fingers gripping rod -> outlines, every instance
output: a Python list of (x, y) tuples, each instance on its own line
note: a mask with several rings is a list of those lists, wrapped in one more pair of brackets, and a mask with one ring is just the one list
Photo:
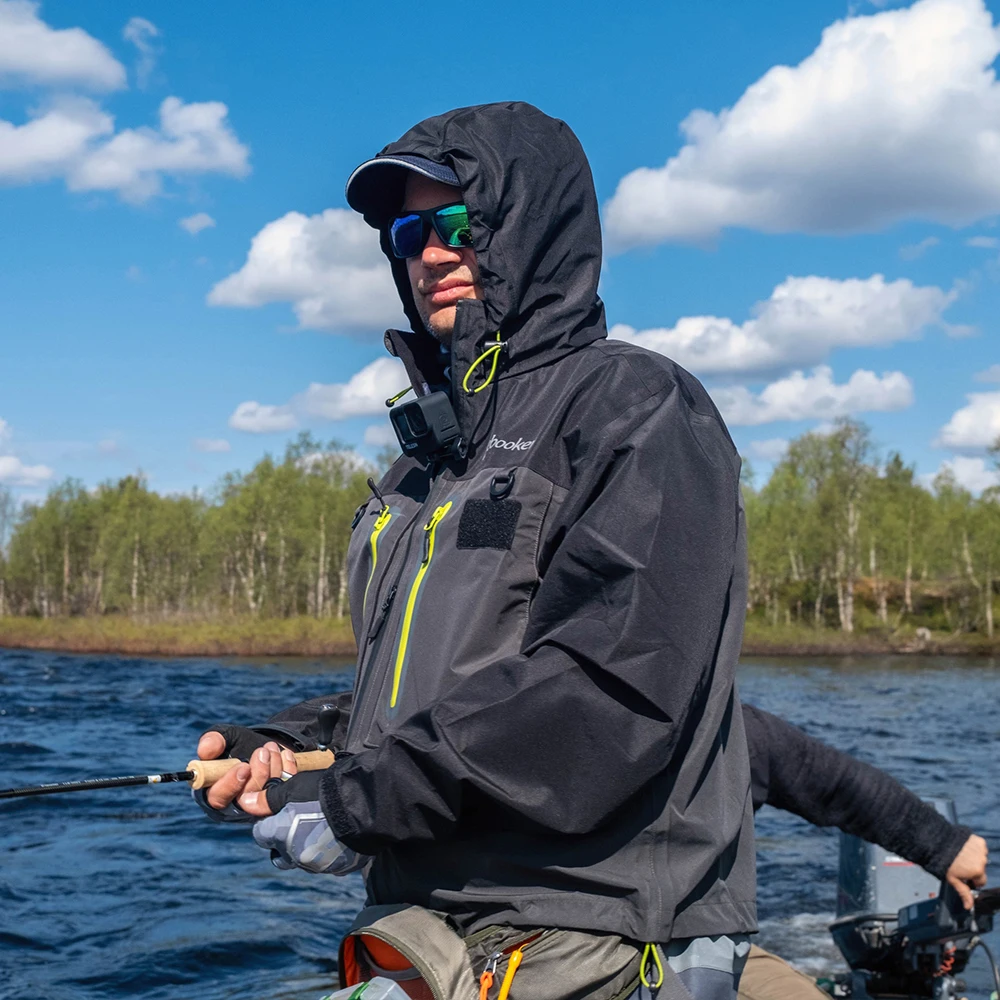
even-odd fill
[[(57, 793), (188, 781), (194, 789), (209, 787), (244, 762), (233, 757), (214, 760), (193, 760), (188, 763), (186, 770), (149, 775), (138, 775), (45, 784), (29, 787), (0, 790), (0, 799), (5, 799)], [(323, 770), (334, 762), (334, 754), (328, 750), (318, 750), (295, 754), (298, 771)]]

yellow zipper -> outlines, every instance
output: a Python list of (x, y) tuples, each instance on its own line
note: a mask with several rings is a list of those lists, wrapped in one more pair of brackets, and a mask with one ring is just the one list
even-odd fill
[(433, 555), (436, 527), (453, 506), (452, 500), (436, 509), (428, 522), (424, 527), (425, 535), (423, 557), (409, 592), (401, 626), (400, 637), (395, 664), (390, 703), (390, 708), (395, 708), (398, 696), (401, 676), (408, 646), (408, 642), (417, 596)]
[(370, 535), (371, 559), (371, 567), (363, 598), (363, 616), (366, 608), (368, 592), (375, 574), (378, 552), (378, 539), (381, 533), (391, 520), (392, 515), (389, 506), (384, 506), (377, 517)]

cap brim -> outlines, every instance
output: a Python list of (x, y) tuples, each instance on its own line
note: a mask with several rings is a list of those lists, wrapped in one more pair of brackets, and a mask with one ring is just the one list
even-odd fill
[(445, 184), (460, 186), (457, 174), (449, 167), (409, 153), (376, 157), (363, 163), (353, 171), (346, 185), (346, 199), (351, 208), (378, 224), (384, 222), (393, 216), (402, 205), (407, 172), (413, 172)]

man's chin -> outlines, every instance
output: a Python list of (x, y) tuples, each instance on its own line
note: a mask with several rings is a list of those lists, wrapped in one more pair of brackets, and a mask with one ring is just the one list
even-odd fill
[(449, 343), (453, 333), (456, 315), (456, 306), (448, 306), (434, 311), (427, 317), (426, 324), (430, 332), (435, 338), (444, 343)]

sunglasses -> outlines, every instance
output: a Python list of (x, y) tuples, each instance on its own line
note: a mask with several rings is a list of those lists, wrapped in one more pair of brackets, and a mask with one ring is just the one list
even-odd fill
[(419, 255), (424, 250), (432, 227), (446, 247), (472, 247), (472, 236), (466, 206), (461, 202), (439, 206), (433, 209), (406, 212), (396, 216), (389, 225), (389, 242), (396, 258), (405, 259)]

